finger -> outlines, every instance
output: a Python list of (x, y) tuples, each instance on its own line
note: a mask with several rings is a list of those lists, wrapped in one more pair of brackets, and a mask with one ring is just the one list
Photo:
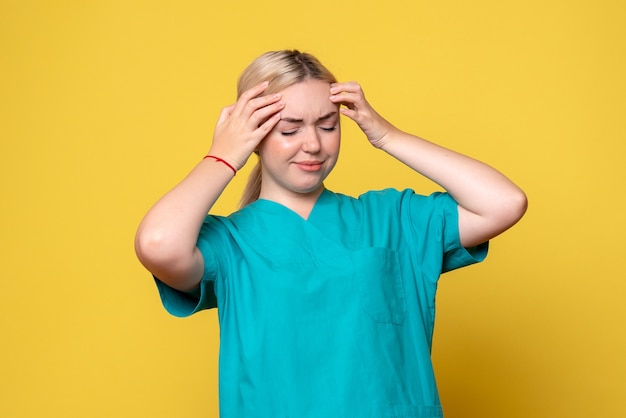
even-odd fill
[(346, 116), (356, 122), (358, 117), (358, 112), (352, 109), (348, 108), (341, 108), (340, 111), (340, 113)]
[(258, 97), (249, 101), (245, 108), (248, 115), (252, 115), (262, 109), (266, 107), (271, 106), (279, 102), (282, 96), (279, 92), (275, 94)]
[(255, 97), (259, 95), (264, 91), (265, 91), (269, 84), (268, 80), (258, 84), (246, 91), (240, 96), (240, 99), (245, 99), (243, 100), (248, 101)]
[(258, 96), (266, 89), (269, 84), (268, 80), (258, 84), (241, 94), (239, 98), (236, 103), (235, 111), (239, 112), (247, 105), (249, 101)]
[(285, 106), (285, 102), (281, 100), (282, 101), (275, 102), (268, 105), (260, 108), (255, 111), (251, 117), (252, 120), (255, 124), (255, 126), (258, 126), (265, 122), (268, 118), (281, 111)]
[(330, 100), (334, 103), (340, 104), (351, 105), (357, 104), (364, 101), (364, 99), (362, 95), (358, 93), (352, 92), (343, 92), (339, 94), (335, 94), (330, 96)]
[(258, 132), (260, 136), (259, 141), (266, 137), (272, 130), (281, 119), (281, 113), (276, 113), (272, 115), (257, 128), (256, 132)]
[(345, 92), (358, 92), (362, 91), (360, 84), (354, 81), (349, 82), (333, 83), (330, 88), (332, 94), (339, 94)]

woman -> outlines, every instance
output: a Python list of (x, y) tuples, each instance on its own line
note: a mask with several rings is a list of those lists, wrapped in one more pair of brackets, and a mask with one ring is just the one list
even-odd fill
[[(179, 185), (158, 201), (141, 222), (136, 239), (137, 257), (155, 277), (164, 305), (173, 315), (182, 316), (217, 306), (220, 324), (220, 411), (222, 417), (443, 417), (430, 359), (436, 286), (441, 273), (485, 259), (488, 240), (514, 225), (526, 211), (526, 195), (502, 174), (485, 164), (397, 129), (373, 110), (356, 82), (339, 83), (315, 57), (296, 51), (274, 51), (257, 58), (241, 75), (236, 103), (221, 110), (209, 153)], [(336, 164), (340, 144), (340, 113), (356, 122), (370, 143), (442, 186), (447, 192), (421, 196), (410, 190), (371, 191), (356, 199), (324, 189), (324, 180)], [(206, 216), (226, 186), (254, 152), (260, 160), (249, 181), (241, 209), (228, 217)]]

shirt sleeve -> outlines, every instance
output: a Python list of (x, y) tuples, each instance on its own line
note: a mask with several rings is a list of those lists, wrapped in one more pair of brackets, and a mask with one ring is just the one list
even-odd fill
[(401, 218), (406, 220), (405, 230), (411, 238), (414, 254), (419, 260), (422, 269), (427, 272), (429, 277), (436, 278), (442, 273), (483, 261), (488, 253), (488, 242), (469, 249), (461, 246), (458, 219), (458, 205), (450, 194), (443, 192), (436, 192), (427, 196), (415, 194), (412, 190), (408, 189), (400, 192)]
[(458, 205), (454, 199), (447, 193), (440, 193), (440, 197), (443, 201), (442, 206), (444, 245), (444, 255), (442, 268), (442, 272), (446, 272), (483, 261), (487, 257), (489, 243), (486, 242), (470, 248), (466, 248), (461, 245), (460, 239), (458, 215)]
[(218, 261), (213, 248), (219, 248), (210, 242), (215, 237), (223, 237), (226, 235), (225, 231), (220, 231), (222, 224), (218, 221), (216, 217), (209, 215), (203, 224), (198, 238), (197, 245), (204, 259), (204, 272), (201, 280), (199, 289), (194, 292), (183, 292), (172, 288), (155, 277), (155, 282), (163, 305), (167, 312), (176, 317), (187, 317), (199, 311), (217, 307), (217, 300), (215, 290), (215, 285), (218, 275)]

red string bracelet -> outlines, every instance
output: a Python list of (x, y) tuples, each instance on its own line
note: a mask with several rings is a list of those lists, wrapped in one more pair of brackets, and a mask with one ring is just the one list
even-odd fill
[(211, 158), (215, 160), (224, 164), (233, 171), (234, 175), (236, 175), (237, 171), (232, 165), (223, 159), (212, 155), (207, 155), (203, 158), (205, 159), (207, 158)]

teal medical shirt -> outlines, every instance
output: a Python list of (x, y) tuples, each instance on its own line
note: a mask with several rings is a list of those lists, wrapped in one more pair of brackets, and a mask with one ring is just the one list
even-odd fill
[(430, 357), (435, 313), (435, 294), (440, 273), (483, 260), (488, 250), (485, 244), (469, 252), (460, 245), (457, 204), (446, 192), (423, 196), (411, 192), (388, 189), (364, 194), (357, 199), (325, 190), (320, 196), (307, 221), (281, 204), (260, 199), (228, 217), (207, 216), (197, 243), (206, 261), (199, 298), (173, 290), (156, 280), (165, 307), (173, 315), (186, 316), (203, 309), (217, 307), (220, 324), (220, 415), (225, 418), (312, 417), (443, 417)]

